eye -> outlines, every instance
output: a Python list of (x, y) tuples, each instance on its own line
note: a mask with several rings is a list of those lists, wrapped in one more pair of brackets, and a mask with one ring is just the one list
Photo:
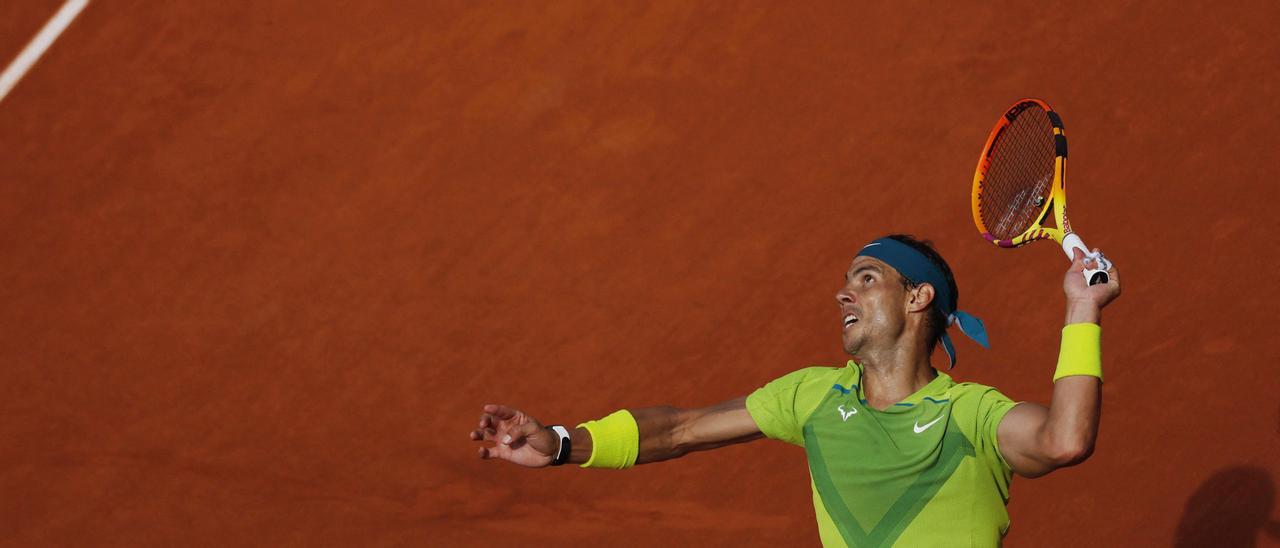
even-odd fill
[(864, 274), (862, 281), (864, 282), (864, 285), (872, 283), (874, 281), (874, 277), (872, 275), (868, 274)]

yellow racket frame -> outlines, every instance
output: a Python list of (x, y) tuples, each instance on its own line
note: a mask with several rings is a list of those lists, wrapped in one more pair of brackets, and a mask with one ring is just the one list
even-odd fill
[[(982, 150), (974, 176), (971, 194), (971, 211), (976, 227), (986, 240), (1001, 248), (1019, 247), (1033, 241), (1044, 239), (1051, 239), (1058, 243), (1069, 259), (1073, 259), (1075, 249), (1079, 249), (1087, 256), (1097, 260), (1099, 268), (1086, 270), (1084, 274), (1089, 284), (1106, 283), (1109, 277), (1106, 271), (1110, 268), (1110, 264), (1101, 253), (1090, 252), (1077, 235), (1073, 233), (1066, 211), (1065, 176), (1067, 160), (1067, 143), (1061, 118), (1045, 101), (1034, 98), (1025, 98), (1018, 101), (1002, 115), (990, 133)], [(1022, 233), (1010, 239), (1001, 239), (994, 236), (984, 224), (980, 211), (983, 183), (990, 166), (994, 143), (1016, 116), (1028, 108), (1039, 108), (1044, 110), (1052, 126), (1055, 144), (1054, 174), (1049, 198), (1035, 217), (1036, 221)], [(1045, 226), (1045, 222), (1052, 208), (1055, 226)]]
[[(1021, 246), (1033, 241), (1048, 238), (1061, 244), (1067, 235), (1072, 232), (1066, 216), (1065, 177), (1067, 154), (1065, 131), (1060, 117), (1041, 99), (1027, 98), (1018, 101), (1002, 115), (986, 140), (974, 176), (971, 197), (972, 215), (977, 228), (984, 238), (998, 247), (1009, 248)], [(1045, 111), (1053, 127), (1055, 147), (1054, 173), (1050, 197), (1036, 216), (1037, 221), (1020, 234), (1010, 239), (1000, 239), (991, 234), (983, 222), (980, 211), (982, 185), (990, 165), (993, 144), (1016, 116), (1028, 108), (1039, 108)], [(1045, 227), (1044, 223), (1050, 209), (1054, 211), (1055, 227)]]

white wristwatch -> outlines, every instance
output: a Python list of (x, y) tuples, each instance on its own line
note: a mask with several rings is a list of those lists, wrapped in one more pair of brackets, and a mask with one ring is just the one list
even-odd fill
[(550, 466), (557, 466), (562, 465), (568, 462), (571, 451), (571, 441), (569, 432), (563, 425), (552, 425), (548, 428), (559, 436), (559, 446), (556, 454)]

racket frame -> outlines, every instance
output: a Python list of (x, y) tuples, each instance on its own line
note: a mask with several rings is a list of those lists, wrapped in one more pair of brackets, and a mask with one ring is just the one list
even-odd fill
[[(971, 197), (971, 207), (973, 219), (978, 230), (986, 240), (1001, 248), (1015, 248), (1040, 239), (1051, 239), (1060, 244), (1068, 258), (1074, 260), (1074, 250), (1079, 249), (1088, 257), (1096, 259), (1100, 268), (1086, 270), (1085, 275), (1090, 284), (1105, 283), (1109, 277), (1105, 271), (1110, 268), (1110, 263), (1099, 253), (1090, 252), (1078, 235), (1073, 233), (1066, 211), (1065, 176), (1068, 150), (1064, 127), (1061, 118), (1045, 101), (1034, 98), (1025, 98), (1016, 102), (1000, 118), (989, 134), (982, 150), (974, 176)], [(1036, 221), (1022, 233), (1009, 239), (1000, 239), (993, 235), (984, 224), (981, 214), (982, 186), (991, 164), (994, 144), (1017, 116), (1028, 108), (1039, 108), (1044, 110), (1052, 126), (1055, 148), (1054, 171), (1049, 198), (1036, 215)], [(1051, 208), (1055, 226), (1044, 226)]]

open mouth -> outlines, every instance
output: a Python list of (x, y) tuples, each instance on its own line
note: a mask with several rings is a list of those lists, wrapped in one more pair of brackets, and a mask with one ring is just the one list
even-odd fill
[(854, 314), (851, 313), (844, 316), (843, 323), (843, 328), (847, 329), (859, 320)]

